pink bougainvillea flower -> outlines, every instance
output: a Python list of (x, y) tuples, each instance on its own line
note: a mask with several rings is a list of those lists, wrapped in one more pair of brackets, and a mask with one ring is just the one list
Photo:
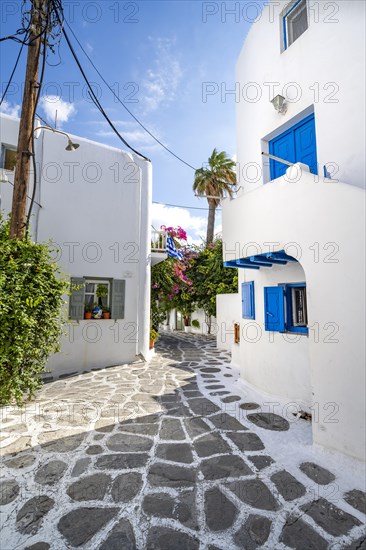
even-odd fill
[(175, 228), (176, 227), (166, 227), (165, 225), (161, 225), (161, 229), (169, 233), (171, 233), (170, 234), (172, 238), (177, 238), (178, 240), (182, 240), (186, 241), (187, 239), (187, 235), (185, 230), (184, 230), (179, 226)]

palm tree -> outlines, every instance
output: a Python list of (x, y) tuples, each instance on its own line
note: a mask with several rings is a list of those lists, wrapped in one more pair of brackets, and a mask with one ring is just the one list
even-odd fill
[(222, 199), (226, 194), (231, 198), (233, 194), (233, 188), (236, 182), (235, 162), (227, 156), (226, 152), (223, 151), (219, 153), (215, 147), (212, 154), (208, 160), (208, 167), (196, 170), (193, 189), (198, 196), (206, 197), (209, 205), (206, 244), (207, 245), (213, 242), (214, 235), (215, 215), (216, 209)]

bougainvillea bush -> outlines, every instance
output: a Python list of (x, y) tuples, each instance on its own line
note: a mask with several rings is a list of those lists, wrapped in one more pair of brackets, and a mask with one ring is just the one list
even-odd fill
[(62, 312), (65, 302), (63, 297), (69, 290), (69, 285), (52, 259), (52, 252), (49, 246), (35, 243), (27, 238), (21, 240), (9, 238), (9, 223), (0, 217), (0, 404), (8, 404), (15, 400), (19, 404), (26, 398), (32, 396), (41, 385), (41, 375), (44, 371), (47, 360), (52, 353), (58, 351), (64, 318)]
[[(198, 308), (204, 309), (209, 332), (211, 325), (211, 317), (216, 315), (216, 295), (223, 293), (236, 293), (238, 281), (237, 270), (223, 267), (222, 241), (218, 240), (208, 246), (194, 247), (182, 246), (180, 240), (186, 240), (186, 232), (180, 233), (174, 228), (165, 228), (172, 235), (177, 246), (183, 254), (182, 260), (170, 258), (152, 267), (152, 311), (156, 326), (166, 318), (167, 312), (176, 309), (182, 313), (185, 325), (189, 324), (190, 315)], [(181, 238), (184, 233), (185, 238)]]
[(209, 334), (211, 330), (211, 318), (216, 316), (216, 295), (221, 294), (238, 293), (238, 270), (231, 268), (225, 268), (223, 264), (223, 248), (222, 241), (218, 239), (207, 246), (204, 246), (198, 249), (193, 269), (190, 275), (192, 281), (196, 306), (204, 311)]
[(187, 236), (186, 231), (179, 226), (177, 227), (167, 227), (163, 224), (160, 228), (170, 234), (170, 235), (174, 240), (175, 238), (176, 245), (178, 240), (178, 247), (182, 246), (181, 245), (181, 241), (187, 241)]

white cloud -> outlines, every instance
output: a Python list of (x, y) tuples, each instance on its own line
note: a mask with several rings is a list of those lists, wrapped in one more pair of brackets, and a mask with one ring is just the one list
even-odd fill
[(87, 42), (85, 46), (86, 49), (89, 54), (93, 53), (94, 49), (92, 45), (88, 42)]
[(154, 39), (150, 36), (149, 39), (156, 51), (156, 55), (151, 68), (149, 68), (142, 82), (143, 99), (145, 111), (154, 111), (159, 107), (162, 102), (167, 103), (174, 101), (178, 88), (183, 76), (183, 71), (179, 61), (172, 51), (175, 45), (175, 39), (161, 38)]
[(199, 215), (195, 216), (187, 209), (179, 207), (172, 207), (161, 204), (152, 203), (152, 224), (158, 231), (162, 225), (175, 227), (180, 226), (187, 232), (188, 238), (188, 243), (193, 244), (201, 244), (205, 238), (206, 234), (207, 220), (205, 213), (203, 216)]
[[(142, 130), (137, 129), (129, 131), (126, 131), (121, 128), (116, 128), (121, 134), (124, 139), (132, 144), (144, 145), (145, 144), (150, 144), (152, 140), (151, 136)], [(98, 130), (96, 134), (102, 137), (111, 137), (116, 135), (113, 130)]]
[[(135, 122), (129, 121), (113, 121), (113, 123), (122, 136), (131, 146), (144, 152), (147, 153), (163, 151), (162, 147), (146, 132)], [(109, 128), (109, 126), (104, 121), (99, 123), (103, 128), (96, 131), (95, 135), (99, 138), (111, 138), (116, 137), (115, 132)], [(159, 131), (155, 128), (150, 128), (150, 130), (158, 139), (162, 139)]]
[(56, 111), (57, 109), (57, 121), (61, 124), (68, 121), (70, 117), (76, 113), (76, 109), (74, 104), (63, 100), (60, 96), (43, 96), (40, 100), (40, 105), (43, 111), (50, 122), (54, 123), (55, 119)]
[(8, 115), (14, 117), (19, 117), (20, 115), (20, 109), (21, 109), (20, 105), (15, 104), (15, 105), (10, 104), (7, 100), (4, 100), (0, 107), (0, 112)]

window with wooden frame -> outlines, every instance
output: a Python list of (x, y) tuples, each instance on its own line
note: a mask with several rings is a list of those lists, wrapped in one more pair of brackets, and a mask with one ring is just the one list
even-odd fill
[(265, 329), (266, 331), (298, 333), (303, 334), (308, 334), (308, 325), (306, 287), (306, 283), (293, 283), (289, 284), (281, 284), (275, 287), (264, 287), (264, 305)]
[[(84, 291), (85, 300), (84, 301), (85, 305), (91, 307), (97, 304), (99, 306), (103, 307), (108, 308), (110, 304), (110, 292), (111, 282), (108, 280), (99, 280), (85, 279), (85, 293)], [(98, 287), (101, 287), (105, 289), (105, 294), (102, 296), (98, 296)]]
[(308, 15), (307, 0), (294, 0), (287, 6), (282, 15), (283, 33), (283, 50), (285, 50), (299, 38), (308, 28)]
[[(116, 319), (124, 319), (125, 313), (125, 293), (126, 281), (117, 279), (78, 277), (71, 277), (71, 294), (69, 304), (69, 317), (73, 320), (80, 320), (84, 319), (84, 313), (87, 307), (92, 307), (96, 304), (109, 309), (111, 313), (111, 318)], [(100, 297), (101, 304), (99, 304), (99, 299), (97, 296), (97, 291), (98, 285), (105, 287), (107, 291), (104, 296)]]
[(17, 149), (13, 147), (3, 144), (1, 148), (1, 167), (5, 170), (14, 171), (16, 165), (17, 157)]

